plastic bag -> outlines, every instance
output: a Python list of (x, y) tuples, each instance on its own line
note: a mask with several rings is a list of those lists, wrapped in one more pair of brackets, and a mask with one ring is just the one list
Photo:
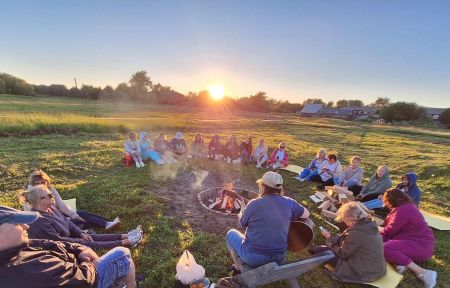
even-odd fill
[(187, 250), (185, 250), (179, 260), (176, 266), (176, 278), (183, 284), (187, 285), (194, 280), (203, 278), (205, 275), (205, 269), (201, 265), (197, 264), (195, 260), (193, 255)]

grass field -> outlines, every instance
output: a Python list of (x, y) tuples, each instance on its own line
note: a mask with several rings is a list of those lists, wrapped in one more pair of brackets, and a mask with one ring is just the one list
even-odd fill
[[(195, 256), (197, 261), (205, 267), (208, 277), (215, 279), (227, 276), (226, 268), (230, 263), (223, 234), (215, 234), (194, 229), (184, 220), (169, 214), (170, 199), (159, 196), (159, 190), (184, 171), (214, 171), (227, 175), (237, 175), (251, 183), (260, 177), (264, 171), (249, 167), (245, 170), (222, 163), (212, 162), (186, 162), (169, 167), (170, 173), (162, 174), (160, 169), (152, 163), (141, 169), (124, 169), (121, 159), (124, 132), (130, 129), (149, 131), (153, 138), (158, 131), (165, 131), (171, 138), (177, 130), (182, 130), (190, 141), (197, 131), (203, 132), (207, 140), (216, 133), (226, 137), (235, 132), (241, 140), (247, 135), (257, 138), (263, 137), (271, 147), (283, 140), (287, 142), (292, 163), (305, 167), (320, 146), (336, 151), (345, 165), (349, 156), (357, 154), (362, 156), (366, 182), (378, 165), (385, 164), (391, 168), (393, 181), (398, 184), (404, 172), (415, 171), (418, 175), (418, 184), (423, 192), (422, 210), (450, 217), (450, 160), (447, 156), (450, 151), (450, 133), (444, 130), (393, 126), (377, 126), (339, 120), (323, 119), (301, 119), (295, 116), (248, 113), (233, 115), (216, 113), (221, 110), (200, 112), (190, 108), (183, 108), (98, 102), (78, 99), (0, 95), (0, 204), (20, 208), (17, 196), (18, 192), (26, 187), (28, 175), (36, 168), (43, 169), (51, 175), (64, 198), (77, 197), (79, 207), (110, 217), (120, 216), (123, 223), (121, 229), (129, 229), (141, 222), (146, 233), (143, 245), (132, 251), (138, 270), (146, 276), (144, 287), (172, 287), (174, 283), (175, 265), (183, 250), (188, 248)], [(435, 256), (424, 265), (428, 268), (438, 270), (438, 287), (448, 287), (450, 280), (450, 233), (433, 230), (438, 241)], [(290, 172), (281, 172), (285, 180), (285, 188), (300, 202), (314, 212), (313, 219), (316, 223), (322, 223), (308, 197), (313, 190), (313, 184), (297, 182)], [(301, 278), (300, 283), (305, 287), (363, 287), (359, 285), (342, 284), (330, 279), (318, 269)], [(408, 272), (399, 287), (421, 287), (420, 282)], [(278, 283), (267, 287), (286, 287), (284, 283)], [(290, 260), (306, 255), (290, 255)], [(315, 242), (322, 244), (320, 237), (316, 237)]]

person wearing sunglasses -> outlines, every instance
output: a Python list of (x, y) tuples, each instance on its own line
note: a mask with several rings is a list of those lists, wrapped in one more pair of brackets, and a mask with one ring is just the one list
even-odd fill
[[(94, 227), (100, 227), (108, 230), (113, 228), (120, 224), (120, 219), (117, 217), (112, 221), (108, 219), (90, 212), (85, 211), (81, 210), (75, 210), (65, 203), (58, 192), (51, 183), (51, 180), (48, 174), (41, 170), (36, 170), (30, 175), (28, 189), (38, 185), (45, 185), (51, 192), (54, 198), (54, 207), (65, 216), (70, 217), (73, 222), (78, 226), (83, 229), (90, 229)], [(30, 204), (25, 201), (24, 206), (24, 210), (28, 211), (31, 210)]]
[(40, 217), (30, 225), (29, 234), (32, 239), (47, 239), (57, 241), (64, 241), (83, 244), (93, 249), (100, 249), (104, 248), (108, 249), (121, 246), (128, 246), (135, 247), (143, 239), (143, 233), (139, 226), (136, 229), (141, 231), (131, 234), (106, 234), (88, 234), (83, 231), (54, 207), (54, 197), (51, 191), (44, 185), (37, 185), (24, 194), (28, 202), (32, 207), (31, 211), (39, 212)]
[(286, 144), (285, 142), (281, 142), (278, 147), (272, 153), (268, 161), (269, 169), (273, 169), (274, 170), (276, 169), (285, 167), (289, 165), (288, 156), (288, 154), (286, 150)]

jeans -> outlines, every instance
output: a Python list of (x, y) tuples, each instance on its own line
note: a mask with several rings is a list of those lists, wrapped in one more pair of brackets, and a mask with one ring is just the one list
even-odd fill
[(93, 239), (93, 241), (91, 241), (81, 240), (79, 243), (84, 245), (90, 248), (95, 250), (102, 249), (109, 249), (117, 247), (122, 245), (121, 234), (90, 234), (90, 235)]
[(313, 175), (318, 175), (318, 169), (316, 169), (312, 171), (311, 172), (310, 168), (305, 168), (299, 175), (300, 178), (306, 178), (306, 181), (311, 181), (311, 177), (315, 176)]
[(111, 221), (103, 217), (90, 212), (85, 211), (81, 210), (76, 210), (77, 214), (87, 222), (85, 222), (77, 220), (72, 220), (76, 225), (84, 229), (89, 229), (94, 227), (92, 226), (102, 227), (100, 228), (105, 228), (107, 223), (107, 222)]
[(132, 261), (129, 249), (122, 247), (116, 247), (105, 254), (97, 260), (95, 261), (98, 279), (98, 288), (107, 288), (111, 286), (114, 282), (120, 279), (125, 277), (130, 271)]
[(232, 229), (228, 231), (226, 236), (228, 249), (230, 250), (234, 250), (239, 257), (243, 262), (249, 266), (254, 267), (258, 267), (268, 263), (273, 262), (280, 263), (284, 261), (285, 253), (277, 255), (268, 255), (251, 252), (248, 246), (244, 245), (244, 235), (237, 230)]
[(374, 199), (363, 203), (368, 209), (378, 209), (384, 207), (384, 204), (382, 200), (378, 199)]

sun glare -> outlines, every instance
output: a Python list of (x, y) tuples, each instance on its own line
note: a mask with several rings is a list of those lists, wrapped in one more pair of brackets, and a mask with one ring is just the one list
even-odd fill
[(224, 87), (220, 85), (213, 85), (215, 86), (210, 86), (208, 89), (208, 91), (210, 95), (213, 100), (217, 101), (223, 98), (224, 96)]

